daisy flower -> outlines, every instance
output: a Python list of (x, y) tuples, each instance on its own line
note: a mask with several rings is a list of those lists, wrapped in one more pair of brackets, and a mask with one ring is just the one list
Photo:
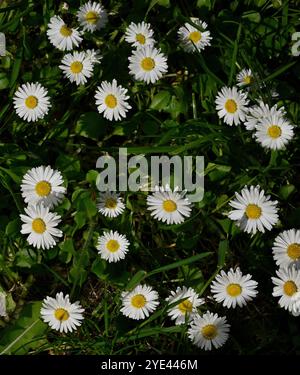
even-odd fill
[(123, 202), (123, 200), (119, 195), (114, 192), (104, 192), (106, 193), (101, 193), (97, 201), (97, 207), (99, 212), (105, 216), (112, 218), (114, 218), (123, 213), (125, 206)]
[(242, 87), (251, 85), (254, 81), (254, 76), (252, 73), (251, 69), (242, 69), (237, 75), (236, 80), (237, 78), (237, 86)]
[(92, 65), (100, 64), (102, 59), (102, 57), (99, 50), (91, 49), (89, 49), (85, 51), (86, 59), (87, 57), (90, 61)]
[(61, 173), (57, 170), (53, 170), (50, 166), (42, 166), (30, 169), (23, 177), (21, 186), (22, 196), (27, 204), (35, 205), (39, 203), (43, 203), (47, 207), (52, 208), (61, 202), (64, 196), (66, 188), (62, 186), (63, 180)]
[(167, 58), (157, 49), (152, 46), (146, 46), (133, 52), (132, 56), (129, 57), (129, 73), (134, 76), (137, 81), (143, 81), (147, 83), (154, 83), (162, 77), (164, 72), (166, 74), (168, 67), (167, 62)]
[(183, 288), (177, 287), (176, 291), (171, 291), (170, 296), (166, 300), (169, 305), (173, 304), (177, 301), (181, 302), (174, 306), (169, 309), (168, 314), (172, 320), (175, 320), (175, 325), (179, 325), (183, 324), (187, 321), (191, 321), (198, 313), (196, 308), (203, 304), (204, 304), (204, 299), (200, 298), (194, 289), (183, 286)]
[(67, 26), (61, 17), (55, 15), (55, 16), (51, 17), (50, 21), (48, 25), (47, 35), (51, 44), (58, 49), (63, 51), (67, 50), (67, 51), (71, 50), (75, 47), (78, 47), (82, 40), (81, 36), (81, 32), (78, 31), (77, 28), (71, 28)]
[(77, 14), (77, 19), (84, 31), (89, 31), (93, 33), (97, 30), (104, 28), (108, 20), (107, 17), (107, 13), (103, 6), (100, 3), (88, 1), (88, 2), (81, 6)]
[(159, 304), (158, 298), (159, 298), (158, 294), (151, 286), (143, 285), (137, 285), (132, 291), (128, 292), (124, 291), (121, 295), (122, 301), (122, 305), (121, 312), (126, 316), (132, 319), (138, 320), (147, 318), (152, 312), (156, 309)]
[(69, 295), (64, 296), (62, 292), (56, 294), (56, 297), (54, 298), (47, 296), (43, 301), (41, 312), (41, 316), (43, 321), (48, 324), (51, 328), (61, 332), (67, 333), (77, 329), (82, 323), (84, 310), (78, 301), (71, 303), (69, 299)]
[(104, 234), (98, 238), (97, 248), (101, 258), (107, 260), (109, 263), (118, 261), (125, 258), (125, 256), (128, 251), (128, 247), (130, 244), (125, 235), (120, 235), (117, 231), (113, 232), (112, 230)]
[(206, 350), (210, 350), (214, 347), (217, 349), (225, 344), (229, 336), (229, 332), (230, 326), (227, 322), (226, 317), (221, 317), (208, 311), (201, 316), (196, 317), (188, 330), (188, 335), (190, 339), (194, 344), (202, 349)]
[(179, 39), (184, 49), (188, 52), (192, 52), (204, 50), (206, 46), (209, 46), (212, 38), (209, 31), (206, 31), (207, 25), (206, 23), (202, 21), (197, 18), (191, 18), (191, 21), (195, 24), (197, 24), (202, 31), (188, 23), (185, 23), (178, 31)]
[(250, 189), (245, 185), (240, 194), (235, 192), (236, 199), (229, 202), (229, 205), (234, 208), (231, 212), (230, 210), (228, 217), (235, 222), (245, 232), (254, 234), (258, 231), (265, 233), (265, 227), (267, 230), (271, 230), (278, 220), (278, 214), (277, 201), (271, 201), (269, 196), (264, 195), (264, 190), (260, 190), (260, 186), (250, 186)]
[(5, 317), (7, 315), (6, 310), (6, 294), (4, 292), (0, 292), (0, 317)]
[(298, 316), (300, 315), (300, 291), (299, 291), (294, 294), (293, 295), (291, 298), (292, 303), (293, 303), (291, 312), (293, 316), (297, 317)]
[(160, 221), (165, 222), (168, 224), (179, 224), (185, 221), (185, 217), (190, 217), (191, 211), (191, 204), (188, 199), (184, 197), (186, 192), (179, 193), (177, 186), (173, 192), (167, 184), (166, 187), (160, 187), (156, 186), (155, 189), (156, 191), (147, 197), (147, 204), (148, 208), (151, 212), (151, 216)]
[(13, 99), (14, 103), (14, 107), (19, 117), (29, 122), (33, 121), (34, 122), (38, 120), (43, 118), (48, 112), (51, 105), (49, 100), (48, 91), (39, 83), (27, 83), (21, 85), (15, 93)]
[(27, 215), (21, 214), (20, 217), (23, 222), (21, 232), (23, 234), (28, 234), (27, 242), (31, 245), (38, 248), (47, 249), (51, 248), (56, 245), (57, 239), (63, 235), (62, 231), (55, 227), (61, 222), (61, 217), (54, 213), (49, 212), (49, 208), (42, 205), (44, 204), (39, 204), (35, 206), (31, 205), (24, 209)]
[(275, 150), (283, 149), (288, 142), (292, 139), (294, 134), (293, 130), (293, 126), (281, 116), (274, 115), (264, 119), (260, 120), (256, 127), (256, 131), (254, 135), (257, 140), (263, 147)]
[(272, 281), (275, 286), (274, 287), (272, 295), (275, 297), (280, 297), (279, 301), (279, 305), (286, 310), (292, 312), (293, 306), (295, 301), (292, 298), (295, 294), (300, 291), (300, 271), (293, 267), (287, 267), (283, 268), (280, 268), (276, 273), (278, 277), (272, 277)]
[(140, 23), (136, 24), (132, 22), (130, 24), (127, 28), (125, 34), (125, 41), (129, 43), (134, 47), (138, 48), (146, 46), (151, 46), (156, 42), (153, 38), (153, 34), (154, 34), (150, 24), (143, 21)]
[(89, 57), (83, 52), (73, 52), (73, 54), (69, 53), (65, 55), (61, 62), (62, 65), (59, 65), (59, 67), (63, 72), (64, 76), (70, 80), (70, 82), (74, 82), (78, 85), (87, 83), (87, 78), (92, 77), (94, 65), (91, 61), (90, 55)]
[(278, 235), (275, 239), (272, 250), (273, 250), (273, 257), (279, 267), (286, 267), (294, 265), (298, 268), (300, 265), (300, 230), (293, 229), (284, 231)]
[(120, 85), (117, 85), (117, 80), (113, 79), (112, 83), (106, 82), (108, 81), (103, 81), (96, 91), (96, 96), (95, 94), (97, 108), (99, 113), (103, 113), (103, 116), (107, 119), (111, 121), (115, 120), (116, 121), (122, 120), (122, 118), (126, 118), (126, 113), (131, 107), (128, 103), (129, 96), (126, 95), (128, 90), (124, 88)]
[(242, 307), (247, 304), (247, 302), (252, 300), (258, 293), (256, 289), (257, 285), (258, 285), (256, 281), (252, 280), (252, 276), (249, 274), (245, 275), (244, 276), (238, 267), (235, 271), (231, 268), (227, 274), (222, 270), (219, 275), (217, 275), (215, 279), (211, 285), (211, 291), (214, 296), (214, 299), (219, 303), (223, 302), (223, 306), (230, 308), (235, 308), (237, 304), (238, 306)]
[(284, 107), (278, 108), (277, 109), (277, 105), (275, 105), (270, 108), (268, 104), (266, 104), (262, 101), (259, 101), (257, 105), (250, 107), (246, 116), (246, 120), (244, 124), (247, 130), (255, 130), (261, 121), (267, 118), (269, 118), (273, 116), (283, 117), (285, 115), (285, 111)]
[(223, 87), (218, 94), (215, 101), (216, 105), (216, 109), (218, 113), (219, 118), (224, 118), (224, 122), (230, 126), (235, 125), (239, 125), (241, 121), (245, 121), (247, 110), (247, 106), (249, 101), (246, 93), (238, 90), (236, 86), (232, 87), (233, 88)]

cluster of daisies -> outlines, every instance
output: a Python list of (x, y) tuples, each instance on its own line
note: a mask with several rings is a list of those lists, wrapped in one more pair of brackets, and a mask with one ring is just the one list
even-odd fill
[[(199, 308), (205, 304), (205, 299), (200, 297), (198, 293), (192, 288), (184, 286), (170, 292), (172, 293), (165, 299), (167, 312), (170, 319), (174, 321), (175, 325), (184, 325), (188, 327), (187, 333), (190, 340), (197, 346), (205, 350), (210, 350), (214, 347), (219, 348), (226, 342), (229, 336), (230, 324), (227, 323), (226, 317), (221, 317), (209, 311), (202, 313), (199, 312)], [(230, 269), (228, 273), (222, 271), (211, 284), (211, 289), (212, 297), (216, 302), (221, 303), (227, 308), (243, 307), (257, 295), (257, 282), (253, 280), (251, 274), (243, 275), (238, 267), (236, 270)], [(41, 311), (42, 319), (50, 325), (50, 327), (61, 332), (71, 332), (81, 325), (84, 318), (83, 315), (84, 310), (78, 301), (72, 304), (69, 299), (68, 295), (64, 296), (62, 292), (56, 294), (56, 298), (48, 297), (44, 299)], [(157, 308), (160, 304), (158, 292), (154, 290), (151, 286), (145, 284), (143, 285), (137, 285), (132, 291), (123, 291), (121, 294), (121, 311), (124, 316), (136, 320), (140, 320), (148, 318)]]
[[(254, 132), (254, 137), (263, 147), (276, 150), (284, 148), (294, 135), (293, 126), (286, 117), (285, 109), (276, 105), (271, 107), (260, 99), (250, 107), (249, 88), (257, 79), (248, 68), (237, 74), (237, 86), (222, 88), (216, 98), (216, 109), (219, 117), (230, 126), (243, 123), (247, 130)], [(21, 233), (27, 235), (27, 240), (30, 245), (39, 249), (49, 249), (56, 245), (63, 234), (58, 227), (62, 217), (51, 210), (63, 201), (66, 190), (61, 173), (47, 165), (30, 169), (24, 176), (21, 185), (22, 196), (27, 206), (20, 216), (23, 223)], [(220, 347), (228, 340), (230, 327), (225, 316), (221, 317), (205, 308), (206, 301), (194, 289), (183, 286), (171, 292), (165, 300), (168, 316), (177, 325), (186, 325), (188, 337), (195, 345), (206, 350)], [(281, 232), (274, 240), (273, 257), (278, 266), (277, 277), (272, 278), (274, 285), (273, 296), (279, 297), (279, 305), (296, 316), (300, 315), (300, 230), (292, 229)], [(124, 39), (132, 46), (132, 53), (129, 57), (129, 72), (136, 81), (152, 84), (161, 79), (168, 69), (167, 58), (156, 46), (154, 32), (149, 23), (142, 22), (137, 24), (132, 22), (126, 29)], [(259, 186), (245, 186), (229, 203), (232, 209), (227, 215), (242, 230), (252, 235), (272, 229), (278, 221), (278, 202), (271, 200)], [(59, 16), (53, 16), (48, 25), (47, 35), (51, 44), (61, 51), (71, 51), (80, 46), (85, 32), (93, 33), (105, 27), (108, 21), (107, 12), (100, 3), (89, 1), (80, 7), (76, 15), (78, 27), (74, 29)], [(257, 283), (250, 274), (244, 275), (239, 268), (231, 268), (227, 273), (222, 270), (211, 283), (210, 289), (212, 296), (207, 297), (229, 309), (244, 306), (257, 295)], [(166, 186), (158, 188), (147, 197), (147, 207), (152, 217), (169, 225), (183, 223), (191, 214), (193, 207), (184, 193)], [(78, 301), (71, 304), (69, 296), (59, 292), (54, 299), (48, 296), (44, 299), (41, 311), (42, 318), (51, 328), (64, 333), (71, 332), (82, 324), (84, 310)], [(47, 114), (51, 106), (47, 89), (38, 83), (25, 83), (19, 87), (13, 99), (17, 114), (27, 122), (37, 121)], [(113, 78), (112, 82), (102, 81), (97, 88), (95, 95), (97, 110), (108, 120), (121, 121), (130, 109), (128, 91)], [(121, 292), (121, 311), (126, 317), (137, 320), (145, 319), (158, 308), (160, 303), (158, 292), (148, 285), (138, 285), (133, 290)], [(101, 63), (100, 50), (90, 50), (69, 52), (63, 57), (59, 66), (65, 77), (79, 85), (84, 85), (93, 74), (95, 65)], [(195, 17), (178, 29), (179, 41), (185, 51), (191, 53), (200, 53), (210, 44), (212, 39), (206, 23)], [(112, 230), (99, 235), (96, 247), (101, 258), (111, 263), (123, 260), (129, 250), (130, 243), (124, 234)], [(97, 201), (98, 213), (113, 219), (125, 212), (124, 200), (115, 192), (101, 193)], [(0, 292), (0, 316), (6, 316), (5, 294)]]
[[(192, 288), (183, 286), (171, 291), (170, 295), (166, 298), (168, 315), (171, 319), (175, 321), (175, 325), (181, 325), (185, 324), (188, 328), (188, 336), (193, 343), (204, 350), (210, 350), (214, 347), (219, 348), (228, 340), (230, 326), (227, 322), (226, 317), (221, 317), (209, 311), (203, 313), (198, 311), (205, 306), (205, 299), (200, 297), (198, 293)], [(212, 299), (228, 308), (243, 307), (257, 295), (257, 282), (253, 280), (251, 274), (243, 275), (238, 267), (236, 270), (230, 269), (228, 273), (221, 271), (212, 282), (211, 287)], [(147, 317), (156, 309), (159, 304), (157, 292), (147, 285), (138, 285), (133, 291), (121, 293), (122, 303), (121, 312), (126, 316), (133, 319), (143, 319)]]
[[(48, 249), (55, 246), (62, 233), (57, 227), (61, 219), (59, 215), (50, 211), (61, 202), (66, 191), (61, 173), (47, 165), (30, 169), (22, 179), (21, 189), (24, 200), (28, 205), (25, 209), (26, 215), (20, 214), (23, 223), (21, 232), (28, 235), (27, 240), (29, 244), (37, 248)], [(179, 287), (165, 300), (168, 304), (168, 314), (176, 324), (189, 324), (188, 336), (194, 344), (206, 350), (222, 346), (228, 338), (230, 326), (225, 318), (207, 311), (201, 314), (197, 309), (206, 303), (193, 288)], [(300, 230), (293, 229), (281, 233), (275, 240), (273, 250), (274, 259), (280, 267), (277, 273), (278, 278), (272, 278), (275, 285), (273, 295), (280, 298), (279, 305), (296, 315), (300, 315), (300, 266)], [(259, 186), (246, 186), (229, 204), (233, 208), (228, 215), (242, 230), (252, 235), (259, 231), (271, 230), (278, 220), (277, 201), (272, 201)], [(257, 295), (257, 282), (253, 280), (251, 275), (245, 275), (238, 269), (230, 269), (228, 273), (221, 271), (211, 284), (211, 292), (215, 301), (227, 308), (243, 307)], [(158, 188), (147, 196), (147, 207), (152, 217), (169, 225), (182, 223), (191, 215), (192, 207), (185, 193), (167, 186)], [(64, 332), (72, 331), (82, 323), (84, 311), (79, 302), (72, 304), (68, 296), (58, 292), (56, 298), (48, 297), (44, 300), (41, 315), (51, 328)], [(157, 292), (147, 285), (139, 285), (131, 291), (124, 291), (121, 295), (122, 306), (121, 311), (127, 317), (138, 320), (147, 318), (159, 305), (159, 297)], [(98, 237), (97, 249), (101, 258), (109, 262), (117, 262), (124, 259), (131, 245), (125, 235), (111, 230)], [(106, 191), (100, 194), (97, 200), (97, 208), (99, 213), (111, 219), (115, 219), (125, 211), (125, 203), (118, 193)]]
[[(125, 40), (133, 47), (132, 54), (128, 57), (129, 63), (129, 72), (136, 81), (141, 81), (147, 84), (153, 83), (162, 78), (168, 69), (167, 58), (155, 45), (154, 33), (150, 24), (143, 22), (137, 24), (132, 22), (125, 31)], [(70, 51), (79, 46), (83, 39), (84, 32), (92, 33), (105, 27), (108, 20), (107, 13), (103, 6), (99, 3), (90, 1), (79, 8), (77, 15), (80, 29), (69, 26), (58, 14), (52, 17), (48, 25), (47, 35), (52, 45), (62, 51)], [(13, 99), (16, 112), (20, 117), (29, 122), (41, 119), (47, 114), (51, 105), (47, 89), (37, 82), (23, 84), (17, 90)], [(128, 101), (128, 89), (120, 86), (114, 78), (112, 82), (102, 81), (96, 89), (95, 98), (98, 112), (111, 121), (119, 121), (126, 117), (128, 111), (132, 108)], [(102, 57), (99, 50), (89, 49), (85, 51), (75, 51), (67, 53), (62, 59), (59, 67), (62, 71), (64, 76), (78, 85), (84, 85), (93, 74), (95, 65), (101, 63)], [(191, 18), (189, 23), (185, 23), (178, 31), (179, 40), (184, 50), (188, 52), (201, 52), (205, 47), (210, 45), (211, 36), (206, 23), (196, 18)]]
[[(286, 112), (283, 106), (278, 108), (277, 104), (271, 107), (260, 99), (256, 100), (255, 104), (249, 107), (248, 92), (250, 87), (257, 78), (253, 75), (250, 69), (243, 69), (237, 76), (237, 86), (229, 87), (223, 87), (217, 95), (215, 102), (218, 115), (225, 123), (231, 126), (243, 123), (247, 130), (254, 132), (253, 136), (262, 147), (273, 150), (277, 150), (284, 149), (288, 143), (294, 136), (293, 126), (286, 117)], [(244, 88), (248, 88), (247, 92)]]

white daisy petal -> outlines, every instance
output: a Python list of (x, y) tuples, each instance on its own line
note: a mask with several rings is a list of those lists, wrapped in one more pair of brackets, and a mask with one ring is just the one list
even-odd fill
[(21, 186), (22, 196), (27, 204), (31, 204), (35, 205), (39, 203), (43, 203), (47, 207), (52, 208), (61, 202), (63, 198), (66, 191), (66, 188), (62, 186), (63, 180), (61, 173), (57, 170), (53, 170), (50, 166), (39, 166), (41, 167), (33, 168), (28, 171), (23, 177)]
[(50, 41), (52, 45), (62, 51), (67, 50), (67, 51), (71, 50), (75, 47), (78, 47), (82, 40), (81, 36), (81, 32), (78, 31), (77, 28), (75, 29), (68, 27), (62, 19), (61, 17), (54, 15), (56, 16), (51, 17), (48, 27), (47, 34)]
[(211, 291), (213, 295), (215, 300), (219, 303), (223, 303), (223, 306), (229, 308), (235, 308), (237, 305), (241, 307), (246, 305), (248, 301), (250, 301), (255, 297), (258, 292), (256, 290), (257, 282), (253, 280), (251, 274), (243, 275), (238, 267), (235, 271), (231, 268), (227, 274), (222, 270), (219, 275), (217, 275), (215, 279), (211, 285)]
[(260, 186), (250, 186), (250, 189), (246, 186), (242, 189), (241, 194), (235, 192), (236, 199), (229, 202), (229, 205), (235, 209), (229, 212), (228, 217), (232, 220), (245, 232), (254, 234), (258, 231), (265, 232), (265, 229), (271, 230), (278, 220), (278, 214), (277, 201), (271, 201), (269, 196), (265, 196), (264, 190), (260, 190)]
[(69, 299), (69, 295), (64, 296), (62, 292), (56, 294), (56, 299), (48, 296), (43, 300), (41, 311), (41, 316), (44, 322), (48, 324), (51, 328), (61, 332), (71, 332), (82, 324), (84, 310), (81, 306), (78, 301), (72, 304)]
[(217, 317), (219, 316), (208, 311), (201, 316), (196, 317), (191, 324), (188, 331), (188, 335), (190, 339), (194, 344), (202, 349), (206, 350), (212, 350), (212, 347), (218, 348), (224, 345), (228, 338), (230, 326), (227, 322), (226, 317)]
[(247, 93), (238, 90), (236, 86), (232, 87), (233, 88), (223, 87), (218, 94), (215, 101), (216, 105), (216, 109), (218, 113), (219, 118), (223, 118), (224, 122), (230, 126), (234, 125), (238, 125), (245, 120), (246, 112), (247, 114), (247, 106), (249, 102), (247, 98)]
[(97, 207), (99, 212), (105, 216), (112, 218), (114, 218), (123, 213), (125, 206), (123, 202), (123, 200), (119, 195), (114, 192), (104, 192), (106, 193), (101, 193), (97, 201)]
[(273, 246), (273, 257), (279, 267), (286, 267), (295, 265), (298, 268), (300, 268), (300, 230), (292, 229), (284, 231), (278, 235), (275, 239)]
[(248, 112), (246, 116), (246, 120), (244, 124), (247, 130), (255, 130), (260, 121), (273, 116), (278, 116), (282, 118), (283, 118), (285, 114), (285, 110), (284, 107), (278, 108), (276, 104), (270, 108), (269, 105), (264, 103), (263, 101), (259, 100), (257, 104), (249, 108)]
[(203, 49), (211, 44), (210, 42), (212, 38), (209, 31), (206, 30), (207, 24), (197, 18), (191, 18), (191, 21), (199, 26), (203, 31), (201, 31), (190, 24), (186, 22), (178, 31), (179, 40), (183, 47), (185, 51), (190, 52), (194, 52), (198, 50), (200, 53)]
[(187, 198), (184, 198), (185, 192), (178, 193), (176, 188), (173, 192), (167, 184), (166, 187), (156, 187), (157, 191), (153, 193), (147, 197), (147, 202), (148, 210), (150, 210), (152, 215), (155, 219), (159, 220), (168, 224), (179, 224), (185, 221), (185, 217), (190, 217), (191, 211), (191, 204)]
[(157, 307), (159, 304), (158, 297), (158, 293), (152, 289), (152, 287), (145, 285), (137, 285), (132, 291), (128, 292), (122, 292), (121, 296), (122, 300), (122, 305), (121, 312), (126, 316), (132, 319), (138, 320), (147, 318)]
[(259, 120), (256, 126), (256, 131), (254, 134), (254, 136), (261, 145), (266, 148), (275, 150), (284, 149), (287, 143), (293, 138), (294, 134), (293, 127), (288, 121), (284, 119), (281, 114), (267, 117)]
[(6, 308), (6, 294), (4, 292), (0, 292), (0, 317), (5, 317), (7, 315)]
[(295, 297), (292, 297), (298, 292), (300, 292), (300, 270), (298, 270), (294, 267), (284, 267), (279, 269), (276, 273), (278, 277), (272, 277), (272, 281), (274, 285), (273, 292), (273, 297), (280, 297), (279, 302), (280, 307), (292, 312), (295, 301)]
[(77, 19), (84, 31), (89, 31), (93, 33), (97, 30), (104, 28), (108, 20), (107, 17), (107, 13), (104, 7), (98, 2), (89, 1), (81, 6), (77, 13)]
[(237, 86), (241, 87), (248, 86), (252, 84), (254, 80), (254, 76), (252, 73), (251, 69), (243, 69), (238, 73), (236, 78), (238, 83), (237, 82)]
[(38, 248), (47, 249), (51, 248), (56, 245), (59, 237), (62, 237), (63, 234), (61, 230), (57, 229), (56, 226), (60, 223), (61, 219), (59, 215), (49, 212), (49, 207), (44, 207), (43, 203), (40, 203), (33, 206), (33, 204), (24, 209), (27, 215), (21, 214), (20, 217), (24, 224), (22, 225), (21, 232), (23, 234), (28, 234), (27, 241), (30, 245)]
[(125, 258), (125, 256), (128, 251), (128, 247), (130, 244), (125, 235), (121, 235), (116, 231), (111, 231), (104, 234), (98, 238), (97, 248), (102, 259), (106, 259), (109, 263), (118, 261)]
[(129, 57), (129, 73), (134, 76), (137, 81), (143, 81), (147, 83), (154, 83), (162, 77), (165, 72), (166, 74), (168, 67), (167, 62), (167, 58), (157, 49), (152, 46), (146, 46), (141, 48), (140, 48), (133, 52), (132, 56)]
[(48, 95), (48, 91), (39, 83), (27, 83), (20, 86), (16, 92), (13, 98), (14, 106), (19, 117), (29, 122), (33, 121), (34, 122), (38, 120), (43, 118), (48, 112), (50, 107), (51, 107)]
[(187, 321), (191, 321), (193, 319), (198, 315), (197, 308), (201, 305), (205, 303), (204, 299), (200, 298), (194, 289), (183, 286), (184, 287), (177, 287), (176, 291), (171, 291), (170, 296), (166, 300), (170, 306), (177, 301), (182, 301), (169, 309), (168, 314), (172, 320), (175, 320), (175, 325), (179, 325), (183, 324)]
[(151, 24), (143, 22), (136, 24), (132, 22), (131, 23), (127, 28), (125, 34), (125, 41), (129, 43), (134, 47), (139, 48), (147, 46), (151, 46), (156, 42), (153, 38), (154, 31), (151, 28)]
[(96, 91), (96, 96), (95, 94), (97, 108), (99, 113), (103, 113), (103, 116), (107, 119), (111, 121), (118, 121), (123, 119), (121, 118), (126, 118), (126, 113), (131, 107), (128, 103), (129, 96), (126, 95), (128, 90), (124, 88), (120, 85), (117, 85), (117, 80), (113, 79), (112, 83), (106, 82), (108, 81), (103, 81)]
[(87, 55), (83, 52), (72, 52), (74, 53), (69, 53), (64, 56), (59, 67), (63, 72), (66, 78), (68, 78), (71, 82), (75, 82), (78, 85), (87, 83), (87, 78), (91, 77), (93, 73), (94, 65), (92, 62), (93, 57), (89, 54)]

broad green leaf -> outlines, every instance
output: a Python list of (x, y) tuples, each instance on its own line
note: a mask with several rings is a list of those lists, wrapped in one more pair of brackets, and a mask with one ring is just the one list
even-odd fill
[(18, 319), (1, 332), (0, 347), (0, 355), (7, 354), (26, 354), (29, 350), (40, 347), (45, 340), (43, 336), (46, 329), (47, 325), (41, 321), (40, 317), (41, 301), (28, 303), (23, 309)]

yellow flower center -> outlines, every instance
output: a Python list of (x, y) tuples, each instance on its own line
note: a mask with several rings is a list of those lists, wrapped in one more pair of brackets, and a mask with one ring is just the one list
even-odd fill
[(55, 318), (60, 321), (64, 321), (68, 320), (70, 315), (69, 314), (67, 310), (66, 312), (66, 310), (62, 308), (59, 308), (55, 310)]
[(38, 195), (42, 197), (47, 196), (48, 196), (51, 191), (51, 184), (49, 182), (45, 181), (41, 181), (37, 183), (35, 187), (35, 190)]
[(179, 310), (184, 314), (189, 313), (191, 313), (193, 308), (193, 304), (187, 299), (185, 300), (178, 305)]
[(117, 251), (120, 247), (119, 242), (116, 240), (115, 240), (112, 239), (107, 242), (106, 247), (109, 251), (113, 253)]
[(155, 63), (154, 59), (153, 59), (149, 57), (145, 57), (141, 62), (141, 66), (143, 70), (148, 71), (150, 71), (154, 69), (155, 67)]
[(144, 35), (139, 33), (137, 34), (136, 35), (136, 41), (143, 45), (145, 44), (146, 39)]
[(195, 44), (201, 40), (202, 36), (200, 32), (198, 31), (194, 31), (190, 33), (189, 36), (189, 40), (191, 40), (194, 44), (195, 42)]
[(25, 105), (30, 109), (33, 109), (37, 107), (38, 103), (38, 99), (34, 96), (31, 95), (27, 97), (25, 101)]
[(96, 12), (92, 11), (90, 11), (86, 13), (85, 18), (88, 23), (92, 24), (96, 24), (99, 18), (99, 16)]
[(260, 207), (255, 204), (249, 204), (246, 209), (246, 215), (248, 218), (249, 219), (257, 219), (261, 217), (262, 211)]
[(210, 340), (214, 339), (217, 335), (217, 328), (216, 326), (212, 324), (209, 324), (205, 326), (201, 329), (201, 332), (204, 338)]
[(240, 295), (242, 291), (241, 285), (232, 283), (227, 286), (226, 290), (229, 296), (230, 295), (232, 297), (236, 297)]
[(71, 72), (75, 74), (76, 74), (80, 73), (83, 69), (83, 64), (79, 61), (75, 61), (71, 63), (70, 68)]
[(300, 244), (296, 243), (292, 243), (294, 244), (290, 244), (287, 249), (287, 253), (290, 258), (294, 260), (298, 260), (296, 259), (300, 258)]
[(253, 77), (251, 76), (245, 76), (243, 80), (244, 83), (248, 85), (252, 83), (253, 81)]
[(298, 289), (294, 281), (290, 280), (288, 281), (286, 281), (283, 286), (284, 293), (289, 296), (293, 296), (298, 290)]
[(41, 234), (45, 232), (46, 230), (46, 225), (43, 219), (39, 218), (37, 218), (32, 221), (32, 227), (33, 231), (39, 234)]
[(177, 204), (172, 200), (165, 200), (163, 203), (163, 209), (168, 212), (174, 212), (177, 208)]
[(232, 99), (228, 99), (225, 104), (225, 108), (227, 112), (231, 113), (235, 113), (237, 110), (237, 103)]
[(117, 99), (114, 95), (110, 94), (108, 95), (107, 95), (105, 99), (105, 103), (107, 106), (108, 107), (112, 109), (116, 107), (117, 105)]
[(60, 30), (61, 35), (65, 37), (67, 37), (71, 36), (73, 31), (72, 30), (71, 28), (67, 27), (67, 25), (63, 25)]
[(105, 208), (114, 209), (117, 207), (117, 201), (113, 198), (108, 198), (105, 203)]
[(133, 307), (137, 308), (141, 308), (145, 306), (146, 302), (146, 298), (142, 294), (138, 294), (134, 296), (133, 296), (131, 300), (131, 303)]
[(281, 128), (277, 125), (273, 125), (268, 128), (268, 134), (271, 138), (276, 139), (280, 137), (282, 133), (282, 132)]

